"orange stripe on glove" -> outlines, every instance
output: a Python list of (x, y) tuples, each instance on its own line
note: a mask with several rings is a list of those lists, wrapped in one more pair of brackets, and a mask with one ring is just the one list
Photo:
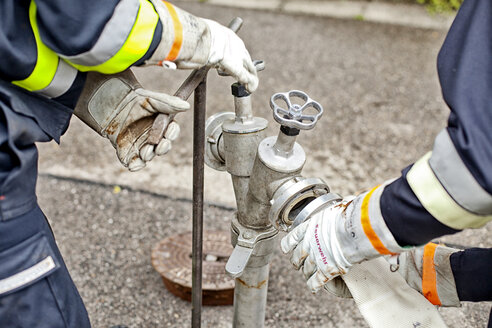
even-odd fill
[(377, 186), (370, 191), (364, 198), (361, 207), (361, 223), (365, 234), (373, 246), (380, 254), (385, 255), (395, 255), (397, 254), (388, 250), (377, 235), (371, 225), (369, 215), (369, 202), (371, 197), (373, 193), (379, 186)]
[(438, 245), (434, 243), (427, 243), (424, 248), (423, 262), (422, 283), (422, 293), (432, 304), (440, 306), (441, 302), (438, 295), (437, 288), (436, 272), (435, 268), (434, 259), (435, 252)]
[[(174, 32), (174, 41), (171, 49), (164, 61), (172, 61), (176, 60), (179, 54), (183, 41), (183, 28), (176, 11), (173, 6), (169, 2), (163, 1), (168, 10), (173, 22)], [(158, 64), (162, 65), (162, 61)]]

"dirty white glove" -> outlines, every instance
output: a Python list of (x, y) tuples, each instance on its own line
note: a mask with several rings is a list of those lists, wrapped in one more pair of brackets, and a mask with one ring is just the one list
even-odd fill
[(249, 92), (255, 91), (258, 86), (258, 82), (257, 71), (243, 42), (232, 30), (214, 21), (205, 19), (210, 31), (211, 37), (211, 43), (209, 56), (207, 65), (212, 65), (223, 71), (228, 73), (237, 79), (240, 83), (244, 85)]
[(347, 273), (353, 264), (384, 255), (396, 254), (410, 249), (399, 247), (385, 223), (379, 207), (379, 198), (385, 186), (381, 186), (359, 196), (349, 202), (343, 201), (327, 208), (316, 214), (311, 218), (294, 229), (281, 240), (281, 247), (284, 253), (292, 252), (290, 260), (296, 269), (301, 269), (307, 281), (308, 286), (312, 292), (316, 292), (324, 286), (327, 282), (340, 275)]
[(453, 273), (451, 268), (450, 259), (451, 254), (462, 250), (432, 243), (428, 243), (423, 247), (419, 247), (409, 252), (406, 252), (399, 255), (399, 262), (397, 272), (399, 272), (411, 287), (425, 296), (432, 304), (447, 307), (458, 307), (461, 305), (459, 299)]
[(175, 122), (170, 123), (162, 140), (156, 146), (146, 143), (149, 133), (154, 120), (158, 114), (174, 114), (188, 110), (191, 106), (187, 102), (173, 96), (143, 89), (131, 72), (127, 71), (113, 75), (104, 75), (93, 72), (89, 73), (81, 95), (74, 111), (75, 115), (101, 135), (109, 139), (111, 143), (116, 150), (117, 156), (121, 163), (131, 171), (136, 171), (142, 168), (156, 155), (163, 155), (171, 149), (171, 142), (178, 137), (180, 130), (179, 125)]
[(163, 30), (160, 43), (149, 60), (145, 61), (145, 65), (159, 65), (174, 68), (197, 68), (208, 65), (216, 67), (228, 73), (244, 85), (249, 92), (255, 91), (258, 85), (258, 79), (256, 69), (242, 40), (232, 31), (216, 22), (194, 16), (166, 2), (159, 0), (151, 0), (159, 15)]

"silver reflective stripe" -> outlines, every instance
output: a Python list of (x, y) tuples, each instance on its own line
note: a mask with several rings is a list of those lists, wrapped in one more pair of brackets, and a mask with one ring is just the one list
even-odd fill
[(492, 215), (486, 216), (478, 215), (466, 210), (455, 201), (441, 184), (434, 173), (428, 162), (432, 154), (429, 152), (416, 162), (407, 174), (406, 178), (412, 190), (424, 208), (435, 218), (442, 223), (455, 229), (476, 228), (480, 228), (488, 222), (492, 220)]
[(440, 132), (436, 138), (433, 151), (429, 163), (434, 173), (442, 185), (454, 200), (462, 207), (471, 212), (482, 215), (487, 215), (492, 214), (492, 196), (482, 188), (467, 168), (458, 153), (446, 129)]
[(53, 270), (56, 266), (52, 257), (48, 255), (48, 257), (33, 266), (14, 275), (4, 279), (0, 280), (0, 295), (16, 289), (32, 282)]
[(90, 50), (84, 53), (72, 56), (61, 56), (76, 65), (91, 66), (95, 66), (104, 63), (115, 55), (120, 49), (126, 41), (134, 25), (140, 6), (140, 0), (121, 0), (115, 8), (113, 15), (106, 24), (98, 40)]
[(50, 98), (54, 98), (58, 97), (62, 95), (69, 90), (76, 78), (78, 70), (73, 67), (60, 58), (58, 64), (57, 70), (52, 80), (48, 86), (43, 89), (35, 91), (35, 92), (43, 95)]

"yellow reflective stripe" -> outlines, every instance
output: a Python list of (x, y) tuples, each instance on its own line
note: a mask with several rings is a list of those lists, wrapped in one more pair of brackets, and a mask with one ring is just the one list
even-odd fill
[(442, 223), (454, 229), (477, 228), (481, 227), (492, 220), (492, 216), (483, 216), (472, 213), (466, 210), (455, 202), (452, 197), (448, 194), (435, 175), (429, 165), (428, 161), (431, 156), (430, 151), (415, 163), (407, 175), (407, 180), (412, 190), (423, 206), (432, 216)]
[(70, 63), (75, 67), (81, 71), (97, 71), (106, 74), (114, 74), (125, 70), (145, 55), (151, 44), (158, 21), (159, 18), (152, 4), (146, 0), (140, 0), (140, 7), (134, 24), (127, 39), (121, 48), (112, 58), (101, 64), (94, 66), (90, 66), (78, 65)]
[(12, 83), (30, 91), (34, 91), (43, 89), (49, 85), (53, 79), (57, 70), (59, 57), (55, 53), (45, 45), (43, 43), (40, 37), (36, 19), (36, 3), (32, 0), (30, 4), (29, 15), (31, 25), (36, 42), (37, 52), (37, 59), (36, 64), (31, 74), (25, 80), (12, 81)]

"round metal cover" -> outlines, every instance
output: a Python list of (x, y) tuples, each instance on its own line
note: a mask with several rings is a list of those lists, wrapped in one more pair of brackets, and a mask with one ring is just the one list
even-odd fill
[[(204, 231), (203, 240), (203, 258), (202, 273), (203, 305), (229, 305), (233, 304), (234, 287), (234, 280), (227, 275), (225, 271), (225, 266), (227, 261), (233, 250), (230, 241), (230, 231)], [(166, 288), (172, 293), (177, 296), (191, 302), (192, 260), (192, 233), (188, 232), (166, 238), (156, 244), (152, 251), (152, 265), (161, 275)]]

